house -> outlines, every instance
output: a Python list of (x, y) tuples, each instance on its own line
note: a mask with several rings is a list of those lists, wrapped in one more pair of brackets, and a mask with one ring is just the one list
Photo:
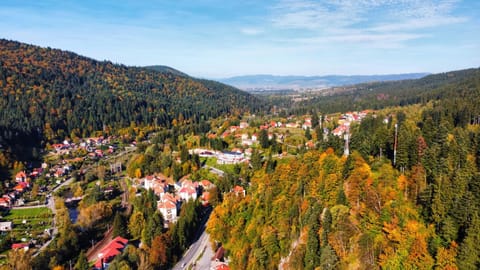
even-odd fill
[(231, 126), (230, 128), (230, 132), (233, 133), (240, 129), (240, 127), (238, 126)]
[(339, 126), (333, 130), (332, 134), (336, 136), (341, 136), (345, 133), (348, 133), (349, 129), (349, 125), (345, 124), (343, 124)]
[(15, 178), (16, 182), (25, 182), (27, 180), (27, 176), (25, 171), (21, 171), (17, 173)]
[(179, 191), (179, 194), (180, 198), (186, 201), (191, 200), (195, 200), (197, 197), (197, 192), (194, 186), (192, 185), (185, 185), (187, 186), (183, 186)]
[(217, 270), (230, 270), (230, 268), (227, 264), (223, 263), (220, 263), (218, 264), (212, 269)]
[(25, 182), (21, 182), (13, 188), (15, 192), (22, 193), (28, 188), (28, 184)]
[(230, 134), (231, 136), (231, 133), (227, 131), (226, 131), (221, 135), (221, 139), (222, 137), (223, 139), (229, 136)]
[(305, 145), (307, 149), (313, 149), (315, 146), (314, 142), (311, 140), (310, 140), (306, 142)]
[(208, 206), (209, 204), (210, 198), (211, 200), (211, 195), (209, 191), (206, 191), (202, 193), (201, 200), (203, 206)]
[(242, 187), (237, 185), (237, 187), (236, 185), (233, 189), (233, 193), (234, 192), (236, 196), (241, 195), (244, 197), (245, 197), (245, 189)]
[(249, 124), (247, 122), (244, 121), (240, 122), (240, 126), (239, 124), (240, 129), (243, 129), (249, 127)]
[(217, 163), (220, 164), (236, 164), (245, 161), (244, 155), (243, 153), (231, 152), (223, 152), (217, 156)]
[(159, 175), (150, 175), (141, 180), (143, 183), (144, 187), (148, 190), (152, 189), (153, 190), (155, 195), (159, 196), (163, 193), (168, 189), (168, 178), (162, 174), (157, 174)]
[(1, 198), (0, 199), (0, 207), (6, 208), (10, 208), (11, 206), (11, 200), (7, 195), (5, 198), (5, 196)]
[(173, 223), (176, 221), (177, 217), (177, 207), (176, 203), (171, 200), (167, 197), (169, 196), (164, 196), (163, 200), (158, 201), (157, 204), (157, 208), (160, 212), (165, 220), (167, 221), (166, 225), (168, 226), (168, 223)]
[(298, 124), (294, 122), (290, 122), (286, 124), (286, 127), (289, 128), (298, 128)]
[(212, 188), (213, 187), (214, 187), (213, 183), (211, 181), (204, 179), (205, 180), (201, 180), (199, 184), (203, 189), (204, 190), (208, 190)]
[(258, 140), (258, 133), (257, 135), (256, 133), (252, 135), (251, 138), (252, 141), (255, 142)]
[(313, 128), (312, 127), (311, 118), (306, 118), (304, 123), (303, 123), (302, 127), (304, 130), (309, 129)]
[(121, 254), (128, 243), (128, 240), (119, 236), (117, 236), (102, 249), (98, 255), (98, 258), (94, 265), (95, 270), (96, 269), (104, 269), (108, 268), (108, 264), (118, 255)]
[(12, 229), (12, 222), (10, 221), (6, 221), (8, 222), (0, 222), (0, 231), (4, 232), (9, 231), (13, 230)]
[(13, 244), (12, 244), (11, 248), (14, 249), (24, 249), (26, 252), (29, 248), (30, 244), (28, 243), (15, 243)]

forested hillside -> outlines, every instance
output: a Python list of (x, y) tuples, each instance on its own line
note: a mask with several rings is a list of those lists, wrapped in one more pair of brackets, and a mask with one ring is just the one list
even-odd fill
[[(480, 107), (480, 71), (476, 69), (433, 76), (417, 81), (406, 82), (400, 87), (401, 83), (388, 83), (358, 95), (363, 106), (403, 105), (402, 100), (409, 104), (407, 93), (411, 93), (412, 103), (421, 103), (416, 105), (390, 107), (376, 112), (351, 128), (351, 155), (347, 157), (337, 155), (342, 149), (326, 149), (330, 142), (320, 138), (318, 151), (309, 151), (277, 166), (273, 171), (264, 165), (264, 169), (255, 173), (245, 197), (233, 195), (226, 196), (224, 202), (216, 208), (208, 225), (208, 230), (214, 240), (222, 242), (229, 253), (234, 269), (308, 269), (480, 269)], [(348, 103), (342, 104), (339, 100), (353, 98), (355, 94), (331, 98), (347, 110), (352, 110), (357, 107), (348, 108)], [(381, 92), (390, 95), (390, 99), (380, 100), (376, 96)], [(397, 126), (397, 153), (395, 157), (395, 126)], [(328, 104), (319, 99), (320, 104)], [(325, 107), (314, 107), (319, 110)]]
[(211, 117), (227, 114), (264, 109), (264, 104), (253, 96), (226, 85), (211, 81), (200, 80), (166, 71), (160, 72), (145, 68), (129, 67), (105, 61), (101, 62), (74, 54), (70, 52), (34, 46), (7, 40), (0, 40), (0, 88), (2, 94), (0, 98), (0, 139), (7, 140), (20, 137), (33, 138), (49, 140), (88, 136), (97, 131), (111, 132), (116, 129), (132, 125), (154, 125), (170, 127), (172, 122), (183, 123), (198, 123)]
[(477, 68), (430, 75), (420, 79), (389, 82), (366, 83), (343, 88), (337, 88), (330, 94), (326, 96), (318, 96), (300, 103), (295, 107), (300, 111), (308, 111), (312, 109), (320, 110), (325, 113), (330, 113), (353, 110), (374, 109), (384, 108), (390, 106), (402, 106), (421, 103), (425, 105), (428, 101), (451, 99), (461, 99), (471, 105), (475, 105), (478, 110), (479, 104), (473, 101), (480, 100), (480, 94), (478, 88), (480, 84), (480, 69)]

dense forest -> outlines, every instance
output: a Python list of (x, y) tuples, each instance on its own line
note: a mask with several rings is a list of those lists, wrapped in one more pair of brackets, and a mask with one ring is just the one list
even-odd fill
[(0, 100), (0, 142), (21, 137), (21, 142), (26, 138), (50, 141), (55, 139), (62, 140), (66, 138), (85, 137), (93, 134), (97, 131), (102, 131), (108, 134), (119, 128), (135, 125), (139, 126), (146, 125), (169, 127), (179, 122), (193, 124), (221, 115), (265, 109), (265, 104), (253, 96), (229, 86), (212, 81), (200, 80), (166, 71), (156, 71), (152, 69), (123, 66), (106, 61), (101, 62), (65, 51), (39, 47), (1, 39), (0, 44), (0, 88), (2, 94)]
[[(469, 70), (428, 77), (414, 82), (410, 81), (393, 91), (399, 83), (387, 83), (391, 89), (392, 105), (402, 105), (401, 100), (406, 101), (409, 92), (415, 105), (390, 107), (376, 112), (351, 128), (351, 148), (354, 153), (347, 157), (340, 155), (342, 146), (337, 144), (335, 149), (326, 147), (330, 144), (320, 137), (318, 151), (310, 151), (282, 162), (273, 170), (265, 163), (253, 176), (245, 197), (230, 195), (214, 211), (208, 225), (208, 230), (213, 240), (222, 242), (229, 252), (232, 269), (380, 269), (480, 269), (480, 126), (478, 121), (480, 88), (480, 70)], [(364, 106), (376, 104), (388, 105), (387, 100), (377, 100), (378, 91), (388, 89), (379, 87), (361, 97)], [(322, 104), (333, 99), (347, 107), (353, 94), (317, 100)]]
[[(320, 110), (324, 113), (331, 113), (354, 110), (373, 109), (379, 109), (391, 106), (404, 106), (414, 104), (425, 104), (430, 101), (452, 99), (458, 99), (468, 103), (467, 109), (478, 109), (479, 105), (476, 101), (480, 99), (480, 94), (476, 91), (480, 78), (480, 69), (477, 68), (430, 75), (420, 79), (388, 82), (377, 82), (360, 84), (347, 87), (339, 87), (316, 96), (298, 103), (295, 107), (294, 112), (299, 113), (309, 111), (313, 109)], [(470, 96), (473, 99), (465, 99)]]

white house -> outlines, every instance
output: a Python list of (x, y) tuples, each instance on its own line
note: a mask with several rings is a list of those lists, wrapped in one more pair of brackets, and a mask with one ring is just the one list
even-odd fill
[(0, 222), (0, 231), (4, 232), (9, 231), (13, 230), (12, 229), (12, 222), (8, 221), (9, 222)]

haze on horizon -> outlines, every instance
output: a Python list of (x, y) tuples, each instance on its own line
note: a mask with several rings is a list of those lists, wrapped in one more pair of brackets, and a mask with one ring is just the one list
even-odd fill
[(346, 0), (340, 1), (282, 0), (259, 1), (255, 0), (237, 1), (204, 0), (152, 1), (66, 1), (54, 0), (42, 1), (28, 0), (2, 2), (0, 10), (0, 37), (38, 45), (67, 50), (100, 60), (106, 60), (132, 66), (167, 65), (197, 77), (219, 78), (247, 74), (310, 75), (343, 74), (348, 75), (387, 74), (419, 72), (439, 72), (480, 66), (480, 1), (440, 0)]

